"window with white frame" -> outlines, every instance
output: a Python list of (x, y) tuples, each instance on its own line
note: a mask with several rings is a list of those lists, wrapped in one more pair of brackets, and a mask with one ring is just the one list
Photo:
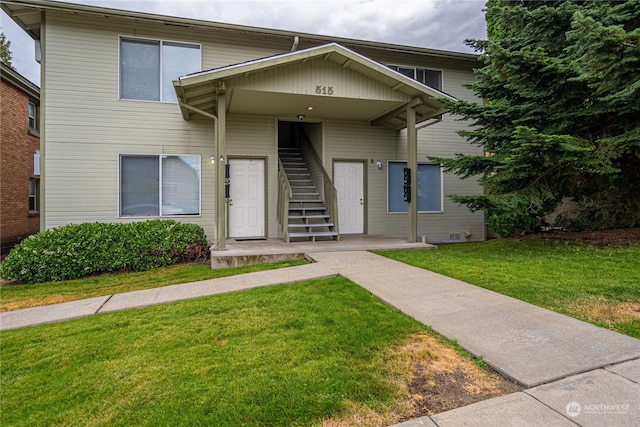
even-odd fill
[(389, 65), (390, 68), (406, 76), (411, 78), (440, 91), (442, 90), (442, 73), (440, 70), (436, 70), (421, 68), (406, 66)]
[(35, 153), (33, 157), (34, 163), (34, 170), (33, 175), (38, 175), (42, 174), (40, 172), (41, 168), (40, 167), (40, 153)]
[(29, 213), (38, 213), (39, 211), (40, 200), (39, 193), (39, 179), (29, 179)]
[(38, 129), (37, 105), (33, 102), (30, 101), (28, 104), (28, 111), (29, 129), (35, 131), (39, 130)]
[[(419, 164), (417, 178), (417, 207), (419, 212), (443, 212), (442, 199), (443, 190), (442, 183), (442, 173), (441, 166), (430, 164)], [(388, 162), (388, 213), (399, 213), (408, 211), (408, 204), (404, 200), (404, 194), (403, 190), (404, 180), (403, 170), (407, 167), (407, 162), (393, 161)]]
[(194, 44), (133, 38), (120, 38), (120, 99), (173, 102), (177, 102), (177, 100), (172, 81), (181, 76), (201, 70), (201, 58), (200, 45)]
[(200, 211), (201, 159), (199, 155), (120, 155), (120, 216), (161, 216), (184, 215), (199, 215)]

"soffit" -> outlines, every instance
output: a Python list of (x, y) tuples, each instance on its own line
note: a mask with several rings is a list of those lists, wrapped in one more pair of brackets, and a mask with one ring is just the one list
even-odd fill
[[(216, 113), (217, 94), (223, 91), (227, 92), (227, 105), (229, 113), (242, 113), (296, 116), (302, 114), (309, 118), (338, 118), (348, 120), (367, 120), (373, 125), (382, 125), (396, 129), (406, 128), (406, 117), (404, 109), (411, 101), (416, 110), (418, 123), (446, 112), (444, 106), (437, 98), (454, 98), (398, 73), (379, 63), (363, 56), (335, 43), (326, 45), (196, 73), (182, 77), (174, 83), (183, 116), (188, 121), (197, 109), (212, 115)], [(298, 63), (303, 63), (320, 58), (338, 64), (346, 71), (350, 70), (374, 80), (401, 94), (397, 99), (362, 99), (355, 97), (335, 97), (321, 94), (272, 92), (242, 89), (234, 89), (232, 83), (234, 79), (249, 78), (254, 74), (285, 67)], [(306, 106), (314, 106), (314, 111), (307, 111)]]

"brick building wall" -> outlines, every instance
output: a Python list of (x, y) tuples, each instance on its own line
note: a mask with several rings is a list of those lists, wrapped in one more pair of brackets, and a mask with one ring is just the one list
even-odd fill
[(12, 79), (8, 79), (9, 70), (3, 65), (0, 92), (0, 246), (2, 250), (1, 255), (5, 255), (9, 247), (26, 237), (39, 231), (40, 227), (39, 213), (30, 210), (29, 192), (31, 179), (39, 180), (39, 175), (34, 175), (34, 154), (39, 152), (40, 143), (37, 131), (30, 130), (29, 121), (29, 101), (36, 103), (39, 99), (35, 99), (13, 82), (21, 83), (22, 76), (16, 73)]

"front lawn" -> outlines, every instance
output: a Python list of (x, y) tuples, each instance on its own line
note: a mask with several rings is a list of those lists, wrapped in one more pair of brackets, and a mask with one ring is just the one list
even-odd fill
[(108, 274), (67, 281), (38, 283), (36, 284), (4, 285), (0, 287), (0, 311), (6, 311), (71, 301), (81, 299), (184, 283), (230, 276), (252, 272), (301, 265), (306, 262), (299, 259), (274, 263), (212, 270), (209, 263), (203, 264), (188, 263), (159, 268), (142, 272), (115, 274)]
[(517, 298), (521, 300), (606, 327), (640, 339), (640, 246), (598, 248), (577, 243), (542, 240), (530, 240), (520, 241), (506, 239), (476, 243), (441, 245), (438, 250), (384, 251), (376, 252), (382, 255)]
[(128, 311), (111, 313), (63, 323), (2, 332), (2, 407), (0, 424), (9, 426), (94, 425), (124, 426), (137, 425), (270, 426), (317, 425), (327, 418), (343, 416), (350, 408), (364, 406), (378, 410), (393, 409), (398, 395), (398, 387), (388, 379), (389, 370), (384, 367), (389, 351), (415, 333), (429, 333), (427, 328), (382, 303), (365, 290), (343, 278), (332, 278), (288, 285), (256, 289)]

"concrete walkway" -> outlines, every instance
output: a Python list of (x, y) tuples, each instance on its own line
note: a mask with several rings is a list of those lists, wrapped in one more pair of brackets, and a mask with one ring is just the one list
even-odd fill
[(300, 266), (102, 297), (36, 308), (0, 313), (0, 330), (11, 329), (78, 318), (106, 312), (142, 307), (174, 301), (340, 274), (365, 288), (387, 303), (458, 343), (473, 354), (481, 355), (490, 366), (526, 387), (524, 391), (480, 402), (430, 417), (425, 417), (400, 424), (404, 426), (487, 426), (491, 425), (544, 426), (640, 426), (640, 340), (598, 327), (453, 279), (363, 251), (321, 252), (309, 254), (317, 263)]

